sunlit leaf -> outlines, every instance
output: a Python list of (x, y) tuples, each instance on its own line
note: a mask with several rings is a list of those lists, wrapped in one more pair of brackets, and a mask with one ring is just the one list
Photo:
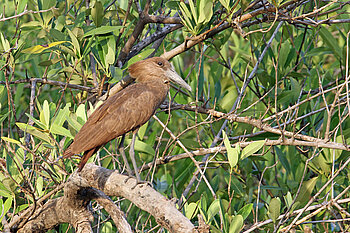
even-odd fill
[(150, 54), (154, 52), (154, 51), (153, 47), (152, 49), (147, 49), (140, 53), (135, 56), (128, 61), (128, 66), (136, 62), (144, 59), (150, 55)]
[(83, 122), (84, 124), (87, 120), (87, 116), (85, 108), (85, 105), (84, 104), (80, 104), (77, 109), (76, 112), (77, 117), (81, 119)]
[(241, 229), (243, 226), (243, 217), (241, 215), (237, 215), (233, 217), (231, 221), (230, 226), (229, 233), (239, 233)]
[(66, 42), (68, 41), (56, 41), (58, 42), (54, 42), (47, 44), (42, 45), (38, 45), (22, 50), (22, 53), (35, 54), (41, 53), (46, 50), (53, 47)]
[(63, 127), (55, 124), (52, 124), (50, 130), (51, 133), (60, 135), (65, 136), (70, 138), (74, 138), (70, 132), (70, 131)]
[[(9, 198), (8, 197), (4, 203), (0, 203), (1, 204), (1, 208), (2, 212), (0, 213), (8, 213), (13, 203), (13, 199), (14, 198), (10, 197)], [(1, 214), (0, 222), (2, 220), (5, 215), (6, 214)], [(2, 202), (2, 199), (1, 200)]]
[(194, 216), (195, 217), (198, 211), (198, 205), (195, 203), (193, 202), (188, 205), (187, 206), (185, 210), (185, 216), (189, 219), (191, 220)]
[(83, 124), (81, 124), (76, 120), (68, 116), (67, 115), (66, 119), (69, 125), (75, 129), (77, 131), (79, 131), (81, 129), (82, 125)]
[[(148, 154), (153, 155), (155, 154), (155, 152), (152, 146), (151, 146), (146, 143), (139, 140), (135, 140), (135, 145), (134, 147), (135, 151), (143, 152)], [(131, 143), (131, 139), (125, 139), (125, 142), (129, 144)]]
[(37, 128), (33, 126), (28, 125), (28, 124), (17, 122), (16, 124), (21, 130), (30, 134), (51, 144), (51, 142), (50, 138), (47, 133), (45, 133), (41, 131)]
[(47, 100), (45, 100), (43, 104), (42, 111), (40, 113), (40, 122), (41, 122), (45, 125), (45, 129), (49, 129), (50, 117), (50, 112), (49, 105)]
[(206, 0), (204, 1), (200, 1), (200, 5), (199, 16), (198, 23), (205, 23), (209, 22), (212, 17), (213, 13), (213, 1), (211, 0)]
[(242, 160), (250, 156), (258, 151), (264, 146), (265, 142), (265, 140), (258, 140), (260, 141), (255, 141), (251, 143), (246, 147), (242, 150), (241, 157)]
[(111, 222), (104, 222), (102, 225), (100, 232), (103, 233), (109, 233), (116, 232), (113, 230), (113, 226)]
[(224, 144), (227, 151), (228, 160), (231, 167), (231, 169), (237, 165), (239, 157), (240, 147), (239, 149), (239, 144), (234, 148), (232, 148), (229, 140), (224, 130), (222, 132), (223, 136)]
[(21, 144), (21, 142), (17, 140), (7, 137), (1, 137), (2, 140), (12, 143), (17, 144)]

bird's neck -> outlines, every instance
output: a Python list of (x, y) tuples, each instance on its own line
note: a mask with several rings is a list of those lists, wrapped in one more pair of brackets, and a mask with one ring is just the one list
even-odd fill
[(157, 98), (163, 102), (165, 99), (169, 90), (170, 84), (169, 82), (164, 82), (164, 80), (158, 79), (152, 79), (142, 82), (143, 84), (148, 86), (150, 90), (155, 90), (155, 92), (154, 93), (159, 97)]
[[(147, 79), (149, 80), (145, 80), (141, 82), (148, 86), (153, 87), (157, 90), (159, 89), (165, 90), (163, 91), (168, 92), (170, 85), (169, 81), (167, 81), (160, 79)], [(160, 91), (162, 90), (158, 90)]]

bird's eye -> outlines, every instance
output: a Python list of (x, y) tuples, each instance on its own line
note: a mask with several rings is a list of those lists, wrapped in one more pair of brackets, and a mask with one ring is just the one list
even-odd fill
[(160, 66), (163, 66), (163, 62), (159, 61), (156, 63)]

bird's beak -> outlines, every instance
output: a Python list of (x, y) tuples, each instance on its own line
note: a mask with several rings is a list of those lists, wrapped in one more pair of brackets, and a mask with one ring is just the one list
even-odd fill
[(167, 70), (166, 72), (166, 76), (173, 82), (179, 85), (183, 88), (189, 91), (190, 92), (192, 91), (191, 87), (180, 77), (174, 69), (173, 66), (172, 68)]

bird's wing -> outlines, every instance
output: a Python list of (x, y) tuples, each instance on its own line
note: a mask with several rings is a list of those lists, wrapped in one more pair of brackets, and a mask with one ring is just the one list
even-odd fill
[(154, 112), (162, 102), (165, 97), (161, 100), (155, 96), (153, 92), (142, 85), (134, 84), (111, 97), (97, 109), (93, 113), (78, 133), (70, 147), (74, 153), (78, 153), (103, 145), (111, 140), (132, 130), (142, 125), (147, 122)]

